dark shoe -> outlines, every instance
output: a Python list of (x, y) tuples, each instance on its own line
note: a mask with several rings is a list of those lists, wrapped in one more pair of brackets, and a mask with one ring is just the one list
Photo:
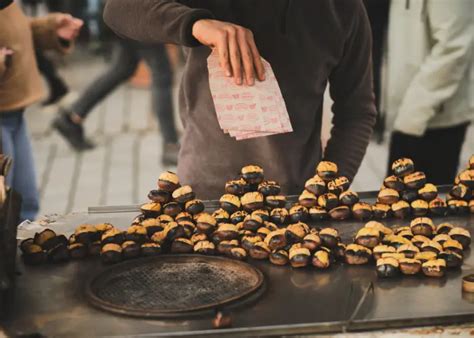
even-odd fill
[(165, 165), (172, 165), (176, 166), (178, 162), (178, 156), (180, 148), (180, 145), (177, 143), (164, 143), (162, 153), (162, 164)]
[(52, 127), (58, 131), (73, 148), (77, 151), (82, 151), (91, 149), (95, 147), (93, 143), (85, 138), (84, 133), (83, 126), (72, 121), (69, 114), (63, 112), (57, 117), (53, 120)]
[(66, 94), (68, 94), (69, 90), (65, 83), (62, 80), (58, 79), (50, 88), (50, 94), (48, 99), (41, 104), (44, 106), (54, 104), (61, 100)]

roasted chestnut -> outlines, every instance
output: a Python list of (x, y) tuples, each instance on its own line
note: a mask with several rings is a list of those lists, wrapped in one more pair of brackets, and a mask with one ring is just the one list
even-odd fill
[(415, 259), (419, 260), (422, 263), (432, 260), (436, 260), (437, 258), (437, 253), (436, 253), (432, 251), (423, 251), (419, 253), (418, 252), (415, 256)]
[(346, 177), (344, 176), (340, 176), (327, 183), (327, 185), (328, 191), (337, 195), (338, 195), (345, 191), (349, 188), (350, 184), (350, 180)]
[(391, 205), (393, 214), (398, 218), (403, 219), (408, 217), (411, 213), (411, 208), (407, 201), (401, 200)]
[(329, 268), (330, 264), (330, 255), (328, 251), (324, 250), (318, 250), (313, 254), (312, 259), (312, 265), (317, 268), (320, 269), (325, 269)]
[(279, 229), (269, 233), (264, 240), (271, 250), (276, 250), (284, 248), (287, 244), (286, 233), (286, 229)]
[(107, 231), (102, 235), (101, 240), (102, 244), (106, 244), (110, 243), (117, 244), (121, 245), (125, 239), (125, 237), (124, 233), (115, 228), (112, 229)]
[(195, 253), (207, 255), (213, 255), (215, 252), (215, 246), (212, 242), (208, 241), (200, 241), (194, 244), (194, 249), (193, 249)]
[(272, 222), (268, 221), (264, 221), (264, 226), (270, 230), (270, 231), (274, 231), (279, 229), (279, 227), (275, 224)]
[(242, 178), (234, 180), (233, 180), (226, 182), (225, 186), (225, 190), (226, 194), (229, 194), (239, 196), (243, 195), (246, 191), (247, 182)]
[(378, 203), (376, 203), (376, 204), (372, 206), (372, 210), (374, 219), (378, 219), (379, 220), (388, 218), (391, 216), (392, 212), (391, 206), (389, 205)]
[(369, 221), (363, 226), (366, 228), (373, 228), (377, 230), (378, 230), (382, 237), (385, 236), (391, 235), (393, 234), (393, 230), (392, 229), (385, 226), (381, 223), (377, 221)]
[(331, 193), (326, 193), (324, 194), (319, 196), (318, 199), (318, 205), (321, 207), (327, 209), (325, 210), (330, 210), (338, 206), (338, 202), (339, 202), (338, 198), (335, 194)]
[(334, 253), (335, 260), (336, 259), (340, 261), (344, 261), (345, 259), (345, 257), (346, 245), (342, 243), (338, 243), (336, 247), (335, 247), (330, 250)]
[(439, 234), (447, 234), (452, 230), (454, 226), (452, 224), (448, 223), (440, 223), (436, 228), (436, 233)]
[(342, 221), (340, 220), (345, 220), (351, 217), (351, 209), (348, 207), (350, 206), (342, 205), (332, 209), (329, 211), (329, 215), (331, 218), (332, 219)]
[(57, 237), (58, 237), (54, 231), (50, 229), (46, 229), (39, 233), (36, 233), (34, 237), (34, 244), (36, 244), (43, 248), (43, 249), (47, 250), (53, 247), (58, 244), (58, 240)]
[(428, 183), (418, 190), (418, 194), (420, 198), (426, 201), (431, 201), (437, 197), (438, 191), (435, 185), (431, 184), (432, 183)]
[(404, 183), (408, 189), (414, 189), (418, 190), (426, 184), (426, 177), (424, 173), (419, 171), (418, 172), (414, 172), (405, 176), (404, 175), (403, 181), (404, 179)]
[(192, 235), (190, 239), (193, 243), (194, 244), (195, 244), (200, 241), (204, 241), (208, 240), (208, 237), (206, 233), (196, 233)]
[(394, 189), (388, 188), (383, 188), (379, 191), (377, 199), (378, 199), (379, 204), (380, 203), (391, 205), (399, 201), (400, 197), (398, 191)]
[(381, 258), (384, 253), (395, 253), (396, 251), (396, 249), (394, 247), (386, 245), (377, 245), (377, 246), (373, 248), (373, 256), (375, 260), (377, 260)]
[(393, 172), (396, 176), (401, 177), (405, 176), (414, 172), (414, 164), (412, 160), (408, 158), (400, 158), (392, 163), (392, 167), (391, 168)]
[(461, 243), (462, 247), (466, 250), (470, 245), (471, 241), (471, 237), (470, 233), (467, 229), (459, 227), (455, 227), (449, 231), (449, 236), (453, 239)]
[(101, 224), (96, 224), (95, 227), (97, 231), (99, 234), (95, 240), (100, 240), (101, 235), (107, 231), (112, 229), (113, 228), (114, 228), (112, 224), (108, 223), (99, 223)]
[(197, 230), (201, 232), (208, 233), (214, 231), (215, 227), (216, 227), (217, 223), (216, 219), (211, 215), (203, 212), (204, 213), (199, 214), (198, 218), (196, 220), (196, 226)]
[(416, 254), (420, 252), (420, 249), (416, 246), (413, 244), (406, 244), (399, 247), (398, 246), (397, 252), (403, 254), (405, 257), (410, 258), (414, 258)]
[(261, 227), (257, 229), (256, 234), (260, 236), (263, 241), (269, 233), (271, 233), (272, 230), (271, 230), (264, 226)]
[(317, 234), (313, 233), (308, 233), (303, 239), (302, 246), (313, 252), (319, 247), (320, 247), (322, 242), (321, 238)]
[(431, 219), (427, 217), (420, 217), (413, 219), (410, 224), (410, 227), (412, 231), (413, 235), (420, 235), (428, 237), (432, 237), (435, 231), (435, 227)]
[(171, 193), (168, 191), (159, 189), (157, 190), (152, 190), (149, 192), (147, 197), (153, 202), (156, 203), (164, 204), (168, 203), (171, 199)]
[(278, 225), (282, 225), (286, 224), (289, 218), (289, 214), (287, 209), (283, 208), (276, 208), (272, 210), (270, 214), (270, 220), (274, 223)]
[(310, 251), (306, 248), (302, 247), (301, 244), (295, 244), (290, 248), (289, 253), (289, 257), (290, 263), (293, 268), (300, 268), (304, 267), (308, 265), (310, 261), (311, 255)]
[(87, 248), (88, 254), (90, 256), (94, 256), (92, 257), (99, 256), (101, 251), (102, 245), (100, 241), (96, 241), (94, 242), (89, 244)]
[(264, 178), (264, 174), (263, 170), (260, 166), (256, 165), (247, 165), (241, 169), (241, 174), (245, 181), (249, 183), (250, 184), (254, 184), (256, 185), (261, 184)]
[(69, 255), (71, 258), (76, 259), (81, 259), (86, 257), (88, 253), (88, 247), (82, 243), (74, 243), (68, 245)]
[(175, 221), (174, 218), (168, 215), (164, 214), (163, 214), (159, 216), (158, 215), (157, 219), (160, 223), (163, 226), (171, 222), (173, 222)]
[(223, 195), (222, 195), (219, 201), (220, 205), (220, 207), (226, 211), (230, 214), (234, 213), (241, 208), (241, 203), (239, 197), (235, 195), (229, 194), (225, 194)]
[(410, 244), (410, 241), (407, 239), (401, 236), (395, 235), (387, 235), (389, 236), (385, 236), (384, 241), (386, 244), (394, 247), (398, 249), (401, 246), (405, 244)]
[(381, 278), (391, 278), (397, 276), (399, 273), (399, 261), (393, 258), (381, 258), (377, 260), (376, 264), (376, 268), (377, 276)]
[(204, 211), (205, 207), (202, 201), (198, 199), (194, 199), (185, 203), (185, 211), (193, 215), (199, 214), (200, 213)]
[(360, 229), (357, 233), (355, 237), (355, 243), (361, 245), (370, 249), (372, 249), (377, 246), (380, 242), (381, 237), (380, 233), (377, 229), (364, 227)]
[(414, 245), (421, 249), (423, 243), (429, 242), (431, 240), (428, 237), (420, 235), (415, 235), (411, 240)]
[(324, 180), (320, 177), (316, 175), (315, 176), (309, 179), (305, 182), (305, 189), (309, 192), (317, 196), (324, 194), (326, 191), (326, 184)]
[(317, 203), (317, 196), (312, 193), (306, 190), (304, 190), (301, 194), (298, 199), (299, 204), (307, 208), (309, 208), (315, 206)]
[(249, 192), (245, 194), (241, 197), (242, 208), (243, 207), (247, 212), (251, 212), (255, 210), (263, 208), (264, 204), (264, 196), (259, 192)]
[(443, 250), (441, 245), (437, 242), (431, 240), (428, 242), (423, 243), (421, 247), (421, 251), (429, 251), (433, 252), (437, 255)]
[(158, 183), (158, 187), (162, 190), (169, 191), (167, 192), (172, 192), (180, 186), (178, 177), (175, 173), (168, 171), (163, 173), (159, 176)]
[(194, 246), (193, 242), (189, 239), (183, 238), (177, 238), (172, 241), (171, 246), (171, 250), (170, 248), (171, 253), (192, 253), (194, 250)]
[(244, 260), (247, 258), (247, 252), (242, 248), (238, 247), (234, 247), (233, 249), (232, 247), (227, 255), (233, 259)]
[(243, 237), (242, 236), (241, 243), (242, 247), (248, 251), (257, 243), (262, 241), (260, 236), (256, 235), (247, 235)]
[(220, 241), (217, 245), (217, 251), (221, 254), (223, 254), (228, 255), (230, 252), (232, 248), (238, 248), (239, 246), (239, 241), (235, 239), (231, 240), (226, 240)]
[(172, 196), (173, 199), (177, 202), (183, 204), (192, 200), (195, 199), (195, 194), (191, 186), (187, 185), (180, 187), (173, 191)]
[(254, 232), (263, 225), (263, 220), (260, 216), (251, 214), (246, 216), (243, 222), (243, 229), (252, 231)]
[(148, 236), (151, 237), (155, 232), (164, 230), (163, 229), (163, 227), (160, 223), (156, 218), (151, 218), (144, 220), (141, 222), (141, 226), (145, 229)]
[[(443, 246), (444, 242), (446, 242), (448, 240), (452, 240), (450, 236), (447, 234), (439, 234), (434, 237), (433, 238), (432, 240), (439, 243)], [(461, 252), (462, 250), (462, 245), (461, 247)]]
[(342, 205), (351, 206), (358, 202), (359, 202), (359, 197), (357, 193), (353, 191), (348, 190), (341, 193), (339, 197), (339, 200)]
[(329, 215), (326, 209), (318, 206), (316, 206), (309, 209), (309, 215), (311, 220), (314, 221), (318, 221), (327, 219), (329, 216)]
[(445, 216), (447, 212), (447, 205), (445, 201), (443, 199), (439, 198), (435, 198), (429, 202), (429, 211), (434, 215), (441, 216)]
[(161, 214), (162, 210), (162, 207), (160, 203), (152, 202), (144, 204), (140, 208), (145, 217), (149, 217), (152, 218), (157, 217)]
[(282, 266), (288, 264), (289, 260), (289, 256), (287, 252), (284, 250), (283, 250), (279, 249), (281, 250), (276, 250), (272, 251), (269, 257), (270, 262), (275, 265), (279, 265)]
[(226, 240), (230, 240), (237, 239), (239, 235), (236, 225), (229, 223), (223, 223), (219, 225), (217, 229), (212, 236), (214, 242), (218, 242)]
[(464, 214), (469, 213), (469, 205), (467, 201), (455, 199), (452, 199), (447, 202), (448, 213), (453, 214)]
[(268, 207), (273, 208), (281, 208), (285, 207), (286, 203), (286, 196), (282, 195), (269, 195), (271, 196), (266, 196), (265, 201), (265, 203)]
[(297, 222), (304, 222), (308, 220), (309, 216), (309, 212), (307, 208), (301, 205), (295, 204), (290, 208), (289, 212), (289, 216), (290, 222), (296, 223)]
[(186, 236), (190, 236), (191, 234), (186, 231), (184, 226), (175, 222), (170, 222), (165, 226), (164, 230), (166, 233), (166, 239), (171, 242), (177, 238), (181, 238)]
[(252, 212), (251, 215), (260, 217), (264, 222), (270, 220), (270, 212), (266, 209), (257, 209)]
[(125, 239), (128, 241), (133, 241), (138, 243), (142, 243), (146, 241), (147, 237), (147, 230), (145, 227), (136, 225), (128, 228), (125, 234)]
[(386, 188), (393, 189), (399, 192), (403, 191), (405, 189), (405, 185), (402, 180), (398, 177), (394, 175), (393, 175), (385, 178), (383, 184)]
[(271, 251), (267, 244), (265, 242), (261, 241), (256, 243), (250, 248), (249, 253), (252, 258), (255, 259), (261, 260), (266, 259), (269, 257)]
[(176, 202), (172, 201), (163, 206), (163, 213), (171, 217), (175, 217), (180, 213), (182, 212), (182, 208), (180, 204)]
[(398, 261), (400, 270), (404, 275), (414, 275), (419, 273), (422, 265), (420, 261), (416, 259), (412, 258), (403, 258)]
[(372, 206), (369, 204), (365, 202), (356, 202), (352, 207), (352, 213), (353, 217), (359, 220), (365, 221), (371, 219), (373, 214), (372, 211)]
[(248, 215), (248, 213), (246, 211), (240, 210), (231, 214), (230, 219), (231, 223), (236, 224), (237, 224), (244, 221), (244, 220)]
[(264, 181), (258, 185), (258, 191), (264, 195), (265, 196), (272, 196), (279, 195), (281, 190), (280, 184), (275, 181), (271, 181), (267, 180), (269, 181)]
[(417, 199), (418, 199), (418, 191), (416, 190), (403, 190), (400, 194), (401, 199), (410, 203)]
[(332, 162), (326, 161), (321, 161), (317, 166), (316, 170), (316, 174), (321, 178), (326, 181), (328, 181), (332, 180), (336, 177), (338, 172), (338, 168), (336, 164)]
[(350, 264), (351, 265), (359, 265), (366, 264), (368, 263), (370, 259), (372, 254), (371, 250), (363, 246), (356, 244), (349, 244), (346, 248), (345, 255), (346, 263)]
[(461, 255), (463, 255), (463, 251), (464, 249), (462, 245), (459, 241), (452, 239), (448, 239), (442, 243), (443, 249), (444, 250), (449, 250), (454, 251), (460, 254)]
[(459, 174), (459, 181), (466, 186), (471, 189), (474, 189), (474, 169), (466, 169)]
[(149, 243), (145, 243), (141, 245), (141, 252), (143, 256), (148, 257), (157, 255), (161, 253), (161, 248), (160, 244), (151, 242)]
[(401, 231), (398, 233), (396, 234), (399, 236), (406, 238), (406, 239), (411, 241), (414, 236), (410, 228), (408, 226), (408, 229)]
[(417, 217), (424, 216), (428, 213), (429, 208), (429, 204), (425, 200), (419, 199), (412, 202), (411, 201), (412, 214)]
[(29, 239), (22, 241), (20, 247), (23, 253), (23, 259), (25, 264), (32, 265), (36, 265), (44, 263), (47, 259), (47, 255), (45, 251), (41, 247), (41, 246), (33, 243), (33, 239)]
[(309, 233), (309, 228), (305, 223), (299, 222), (298, 223), (294, 223), (289, 225), (286, 229), (286, 234), (285, 232), (287, 242), (291, 244), (291, 243), (295, 243), (302, 242), (304, 237)]
[(323, 247), (324, 246), (329, 248), (333, 248), (336, 247), (339, 241), (339, 234), (337, 230), (333, 228), (324, 228), (319, 232), (319, 236), (321, 239)]
[(435, 260), (431, 260), (427, 261), (422, 264), (422, 270), (425, 275), (431, 277), (435, 277), (439, 278), (444, 276), (446, 271), (446, 261), (443, 259), (437, 259)]
[(101, 259), (103, 263), (108, 264), (112, 264), (120, 262), (122, 259), (122, 248), (120, 245), (113, 243), (108, 243), (103, 246), (101, 252)]
[(133, 241), (125, 241), (122, 245), (122, 257), (125, 259), (130, 259), (138, 257), (140, 254), (140, 249), (141, 249), (140, 245)]
[(451, 250), (448, 249), (443, 251), (439, 254), (439, 258), (445, 260), (447, 268), (458, 268), (462, 266), (463, 262), (463, 255), (458, 252)]

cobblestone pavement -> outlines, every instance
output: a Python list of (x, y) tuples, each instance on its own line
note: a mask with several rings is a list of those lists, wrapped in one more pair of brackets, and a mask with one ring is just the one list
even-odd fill
[[(50, 129), (50, 123), (54, 116), (54, 107), (41, 108), (33, 106), (26, 115), (32, 137), (41, 199), (41, 214), (64, 213), (87, 210), (88, 206), (137, 204), (145, 200), (148, 190), (154, 187), (157, 177), (163, 170), (172, 168), (164, 168), (159, 160), (161, 155), (161, 138), (151, 108), (150, 94), (148, 90), (135, 88), (125, 83), (112, 94), (91, 113), (85, 124), (87, 133), (98, 145), (93, 151), (78, 153), (72, 151), (59, 135)], [(60, 71), (74, 92), (78, 92), (97, 76), (106, 65), (103, 59), (82, 53), (77, 53), (61, 64)], [(387, 156), (387, 144), (379, 144), (371, 143), (363, 163), (352, 187), (358, 191), (377, 189), (383, 178)], [(474, 128), (470, 128), (463, 152), (463, 160), (474, 152)], [(326, 124), (324, 135), (328, 134), (330, 116), (324, 118)], [(175, 80), (175, 95), (178, 82)], [(330, 109), (327, 103), (325, 110)], [(72, 95), (66, 99), (71, 100)]]

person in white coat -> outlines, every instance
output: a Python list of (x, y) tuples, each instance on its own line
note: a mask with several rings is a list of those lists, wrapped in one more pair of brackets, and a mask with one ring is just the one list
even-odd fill
[(468, 125), (474, 118), (474, 49), (473, 45), (474, 27), (474, 0), (392, 0), (390, 11), (388, 46), (388, 61), (386, 110), (388, 114), (387, 127), (392, 129), (389, 162), (401, 157), (409, 157), (413, 159), (418, 170), (423, 170), (434, 184), (449, 184), (453, 182), (459, 163), (459, 157)]

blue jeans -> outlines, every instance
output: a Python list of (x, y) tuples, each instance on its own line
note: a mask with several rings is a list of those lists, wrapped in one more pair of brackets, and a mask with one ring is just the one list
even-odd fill
[(7, 185), (22, 195), (21, 222), (27, 219), (35, 220), (39, 210), (39, 196), (36, 179), (36, 174), (34, 166), (34, 160), (31, 146), (27, 131), (26, 122), (23, 114), (22, 110), (0, 114), (0, 122), (3, 153), (13, 158), (13, 165), (6, 179)]

